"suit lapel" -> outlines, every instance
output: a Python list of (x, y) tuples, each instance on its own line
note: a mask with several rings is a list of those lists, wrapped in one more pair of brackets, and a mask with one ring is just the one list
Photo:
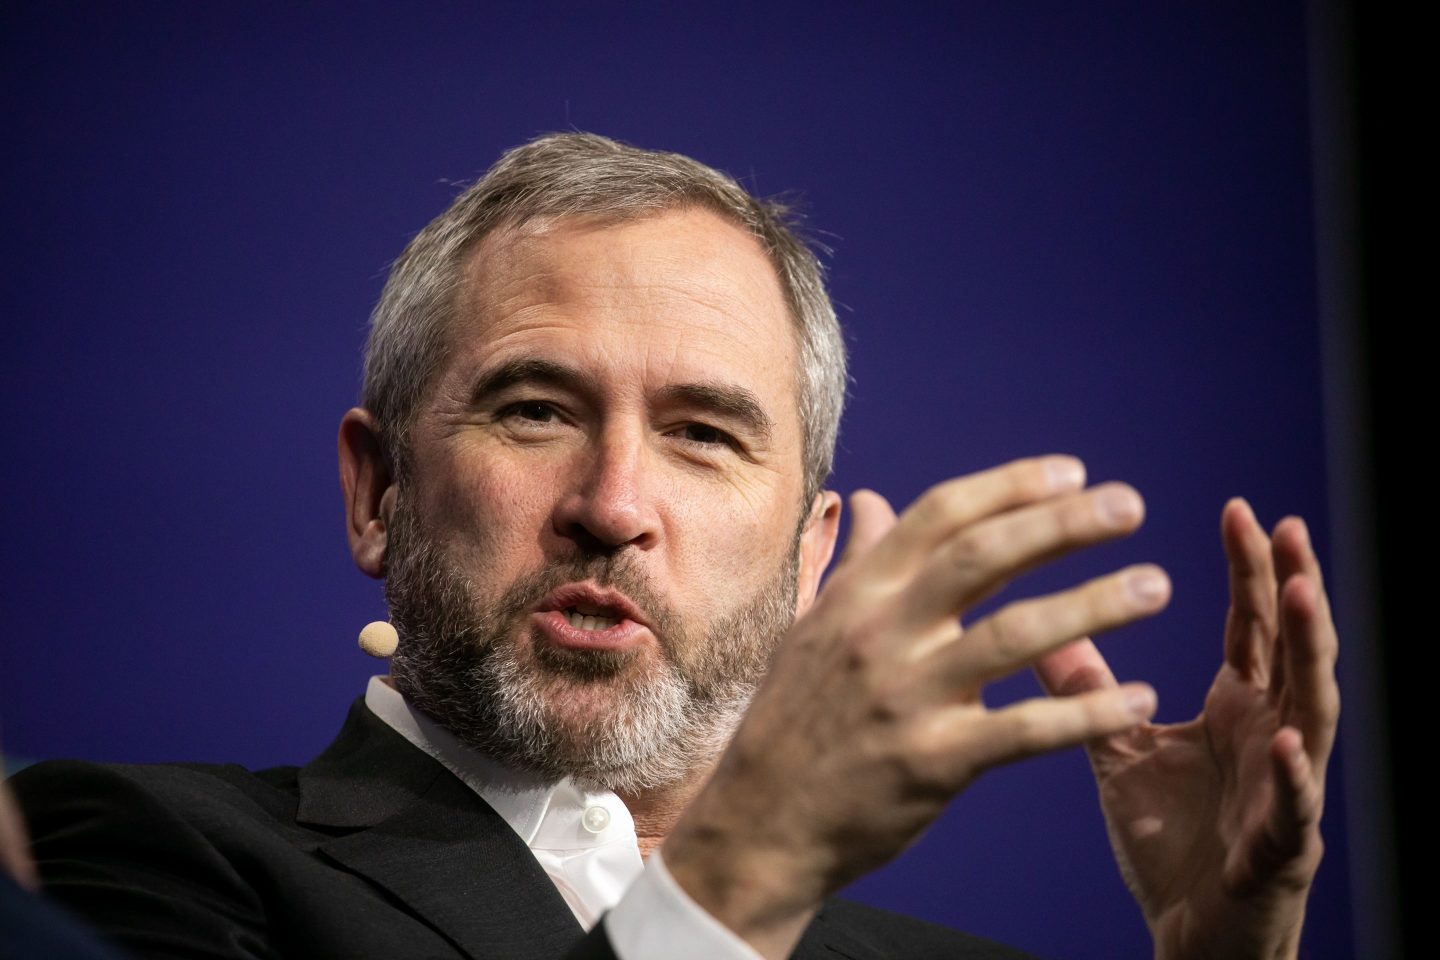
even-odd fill
[(320, 854), (383, 888), (472, 957), (534, 958), (560, 956), (584, 934), (567, 905), (523, 842), (497, 813), (443, 766), (414, 747), (357, 701), (335, 743), (300, 773), (301, 800), (297, 819), (303, 823), (350, 831), (321, 845)]
[[(584, 935), (568, 906), (524, 843), (495, 811), (447, 769), (404, 739), (356, 700), (336, 741), (300, 772), (299, 823), (344, 832), (319, 846), (320, 855), (381, 887), (472, 958), (515, 960), (560, 957)], [(792, 956), (792, 960), (883, 960), (887, 955), (829, 922), (823, 908)]]
[(829, 915), (830, 908), (827, 901), (810, 925), (789, 960), (874, 960), (888, 960), (892, 954), (858, 938), (830, 921)]

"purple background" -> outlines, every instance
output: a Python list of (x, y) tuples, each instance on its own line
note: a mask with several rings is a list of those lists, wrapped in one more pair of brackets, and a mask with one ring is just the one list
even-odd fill
[[(264, 5), (13, 4), (0, 18), (0, 100), (5, 120), (0, 385), (7, 434), (1, 706), (6, 750), (20, 757), (234, 761), (253, 766), (302, 762), (324, 746), (375, 666), (354, 648), (356, 630), (384, 613), (379, 587), (353, 570), (345, 543), (333, 443), (339, 416), (356, 396), (363, 328), (389, 258), (502, 150), (547, 130), (577, 128), (693, 155), (739, 176), (759, 194), (796, 191), (832, 255), (832, 288), (852, 345), (854, 385), (834, 486), (871, 486), (904, 503), (935, 481), (1025, 454), (1068, 450), (1086, 459), (1093, 479), (1127, 479), (1147, 496), (1150, 519), (1139, 535), (1027, 579), (1024, 591), (1053, 588), (1140, 558), (1164, 564), (1177, 589), (1164, 617), (1103, 641), (1118, 675), (1156, 684), (1164, 720), (1192, 716), (1217, 665), (1226, 591), (1216, 528), (1224, 499), (1243, 492), (1267, 524), (1292, 511), (1308, 516), (1324, 556), (1327, 536), (1303, 9), (1295, 4), (1053, 4), (733, 5), (702, 13), (679, 5), (433, 4), (402, 9), (354, 3), (295, 12)], [(1084, 758), (1075, 751), (993, 772), (959, 798), (920, 845), (854, 888), (854, 895), (1058, 957), (1147, 956), (1144, 927), (1112, 864)], [(1351, 956), (1344, 807), (1335, 763), (1327, 815), (1327, 856), (1310, 909), (1308, 957)], [(986, 694), (992, 704), (1036, 693), (1032, 679), (1018, 676)]]

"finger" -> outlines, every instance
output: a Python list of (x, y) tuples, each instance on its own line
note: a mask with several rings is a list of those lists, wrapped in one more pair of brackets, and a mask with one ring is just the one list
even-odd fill
[(896, 514), (886, 498), (874, 491), (863, 489), (853, 492), (849, 498), (852, 519), (849, 537), (839, 565), (843, 566), (869, 551), (893, 529), (897, 521)]
[(1278, 584), (1283, 585), (1296, 575), (1301, 575), (1314, 583), (1317, 589), (1321, 613), (1328, 618), (1331, 614), (1322, 571), (1305, 522), (1300, 517), (1288, 517), (1277, 523), (1271, 543)]
[(956, 616), (1023, 572), (1066, 553), (1132, 532), (1143, 520), (1143, 502), (1133, 489), (1123, 484), (1105, 484), (1098, 487), (1006, 513), (976, 523), (956, 533), (942, 549), (937, 551), (907, 590), (905, 599), (912, 623), (918, 627), (936, 619)]
[(1035, 669), (1043, 688), (1052, 696), (1070, 696), (1117, 686), (1116, 678), (1094, 643), (1087, 637), (1082, 637), (1047, 654), (1036, 661)]
[(39, 890), (41, 885), (37, 869), (29, 853), (29, 841), (22, 814), (7, 783), (0, 782), (0, 871), (7, 873), (22, 887), (33, 892)]
[(891, 538), (879, 549), (884, 552), (880, 559), (890, 567), (907, 570), (957, 531), (979, 520), (1014, 508), (1078, 490), (1084, 486), (1085, 472), (1083, 464), (1076, 458), (1061, 454), (1014, 461), (999, 467), (948, 481), (931, 488), (904, 512)]
[[(1095, 691), (1074, 697), (1030, 699), (986, 714), (977, 721), (967, 708), (954, 708), (965, 713), (965, 721), (955, 722), (956, 735), (950, 740), (949, 749), (962, 765), (955, 773), (962, 783), (987, 768), (1124, 732), (1147, 720), (1154, 714), (1156, 703), (1155, 691), (1146, 684), (1128, 684), (1111, 689)], [(938, 715), (943, 723), (946, 711)]]
[(1278, 581), (1282, 583), (1296, 574), (1302, 574), (1311, 579), (1323, 589), (1324, 581), (1323, 574), (1309, 535), (1308, 527), (1302, 518), (1291, 516), (1282, 520), (1276, 525), (1272, 540), (1272, 548)]
[(1080, 637), (1109, 630), (1160, 611), (1170, 599), (1170, 583), (1162, 569), (1151, 565), (1137, 565), (1057, 594), (1016, 602), (972, 625), (964, 637), (940, 650), (926, 665), (927, 682), (968, 689), (1012, 673), (1050, 651)]
[(1285, 871), (1291, 870), (1297, 885), (1306, 883), (1320, 857), (1321, 843), (1317, 829), (1323, 807), (1323, 788), (1306, 752), (1302, 735), (1295, 728), (1287, 727), (1277, 732), (1270, 745), (1272, 801), (1267, 815), (1257, 818), (1238, 844), (1232, 847), (1226, 861), (1224, 875), (1225, 888), (1234, 896), (1244, 896), (1255, 892)]
[(1242, 676), (1264, 686), (1268, 681), (1277, 631), (1276, 578), (1269, 539), (1259, 525), (1249, 504), (1241, 498), (1235, 498), (1228, 502), (1222, 512), (1222, 542), (1229, 566), (1230, 605), (1225, 630), (1225, 660)]
[[(1094, 691), (1113, 689), (1119, 684), (1108, 664), (1094, 643), (1086, 636), (1059, 647), (1037, 660), (1034, 666), (1043, 688), (1053, 697), (1071, 697)], [(1112, 735), (1099, 737), (1085, 743), (1086, 750), (1097, 769), (1114, 752), (1125, 753), (1127, 742), (1124, 735), (1133, 732), (1133, 728)]]
[(1338, 652), (1338, 640), (1321, 585), (1303, 573), (1291, 577), (1285, 584), (1281, 597), (1281, 647), (1284, 658), (1285, 685), (1281, 697), (1285, 722), (1294, 725), (1303, 737), (1310, 762), (1323, 775), (1336, 733), (1340, 708), (1340, 698), (1335, 669)]

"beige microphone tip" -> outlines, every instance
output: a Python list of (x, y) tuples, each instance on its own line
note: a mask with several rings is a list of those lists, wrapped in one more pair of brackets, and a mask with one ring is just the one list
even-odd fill
[(394, 627), (387, 621), (375, 621), (366, 625), (359, 634), (359, 645), (362, 651), (373, 657), (384, 659), (392, 656), (398, 644), (398, 635)]

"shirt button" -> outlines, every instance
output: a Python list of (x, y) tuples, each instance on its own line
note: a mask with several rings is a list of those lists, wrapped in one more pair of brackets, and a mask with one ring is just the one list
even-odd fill
[(611, 819), (610, 812), (603, 807), (596, 805), (585, 808), (582, 817), (582, 825), (584, 829), (593, 834), (601, 834), (608, 826)]

